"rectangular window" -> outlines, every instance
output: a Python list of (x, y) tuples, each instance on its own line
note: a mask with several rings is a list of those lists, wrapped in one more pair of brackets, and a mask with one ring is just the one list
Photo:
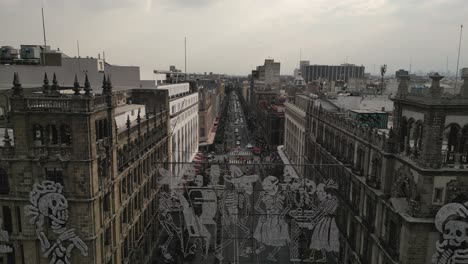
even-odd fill
[(103, 207), (104, 212), (106, 213), (110, 212), (110, 206), (111, 208), (110, 201), (110, 193), (109, 193), (104, 196)]
[(2, 210), (3, 212), (3, 216), (5, 232), (6, 230), (8, 233), (12, 233), (13, 228), (12, 225), (12, 219), (11, 210), (9, 206), (3, 206)]
[(16, 206), (17, 224), (18, 222), (18, 232), (21, 233), (22, 231), (21, 215), (21, 210), (19, 206)]
[(440, 188), (434, 188), (434, 192), (433, 201), (434, 204), (439, 204), (443, 203), (443, 194), (444, 188), (442, 187), (438, 187)]
[(110, 227), (108, 227), (105, 232), (105, 236), (104, 241), (105, 246), (107, 246), (111, 245), (111, 232)]
[(46, 179), (50, 181), (52, 181), (56, 183), (60, 183), (63, 187), (64, 184), (63, 173), (62, 169), (56, 168), (46, 168)]

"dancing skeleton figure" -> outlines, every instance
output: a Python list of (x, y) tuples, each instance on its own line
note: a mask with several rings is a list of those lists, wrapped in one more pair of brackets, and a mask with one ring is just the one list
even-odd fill
[(167, 239), (164, 244), (160, 246), (161, 252), (166, 259), (167, 260), (173, 260), (172, 256), (169, 254), (168, 249), (172, 241), (175, 237), (176, 234), (180, 241), (182, 235), (181, 228), (176, 225), (171, 215), (172, 212), (176, 211), (180, 211), (181, 206), (177, 199), (172, 197), (168, 192), (160, 192), (159, 201), (159, 213), (158, 217), (161, 225), (166, 232), (169, 237)]
[[(287, 196), (280, 192), (278, 186), (279, 182), (277, 178), (273, 176), (267, 176), (262, 183), (263, 190), (255, 205), (255, 209), (262, 215), (259, 220), (253, 236), (260, 244), (260, 248), (255, 252), (259, 253), (264, 250), (267, 246), (271, 246), (275, 248), (268, 255), (267, 259), (271, 261), (276, 261), (275, 254), (284, 246), (288, 244), (290, 240), (288, 228), (288, 225), (285, 220), (285, 216), (289, 209), (287, 206)], [(260, 206), (262, 202), (265, 206), (265, 212)]]
[(249, 201), (250, 197), (253, 193), (253, 183), (259, 180), (258, 175), (244, 175), (241, 169), (236, 166), (231, 166), (231, 175), (224, 176), (225, 181), (232, 183), (236, 189), (230, 189), (224, 190), (219, 199), (219, 207), (222, 217), (222, 225), (224, 230), (228, 235), (229, 238), (224, 241), (216, 250), (216, 255), (218, 259), (222, 260), (222, 250), (227, 246), (233, 242), (234, 235), (230, 228), (232, 226), (240, 228), (245, 234), (239, 248), (240, 256), (247, 256), (245, 250), (244, 251), (245, 243), (253, 236), (246, 224), (249, 216), (251, 205)]
[[(75, 247), (79, 249), (82, 256), (88, 256), (88, 249), (85, 243), (75, 233), (75, 229), (66, 229), (66, 224), (69, 216), (67, 199), (63, 196), (62, 192), (63, 188), (61, 184), (50, 181), (42, 181), (44, 182), (34, 184), (33, 189), (30, 193), (30, 199), (31, 205), (25, 206), (25, 215), (30, 216), (30, 223), (35, 225), (36, 230), (36, 234), (40, 242), (45, 257), (50, 257), (50, 264), (71, 264), (71, 252)], [(45, 233), (44, 223), (48, 223), (47, 219), (51, 221), (51, 227), (52, 231), (57, 237), (54, 243)]]
[[(197, 249), (196, 243), (201, 239), (205, 240), (206, 247), (209, 246), (211, 235), (204, 225), (200, 223), (199, 218), (194, 213), (193, 208), (184, 195), (185, 185), (187, 182), (181, 175), (174, 177), (171, 172), (163, 168), (158, 169), (162, 177), (157, 181), (161, 185), (168, 185), (171, 193), (165, 192), (161, 192), (160, 197), (160, 217), (159, 219), (161, 224), (169, 236), (165, 243), (160, 247), (164, 257), (168, 260), (172, 260), (172, 256), (168, 253), (168, 248), (175, 237), (174, 234), (177, 234), (182, 247), (182, 251), (185, 257), (191, 254), (194, 254)], [(185, 244), (184, 246), (182, 234), (183, 232), (182, 228), (176, 225), (171, 215), (172, 212), (182, 212), (184, 217), (184, 221), (189, 237), (194, 237), (195, 241), (191, 245)], [(190, 174), (189, 181), (193, 180), (193, 175)], [(193, 170), (186, 170), (191, 173)]]
[[(322, 262), (327, 262), (327, 253), (338, 253), (339, 251), (338, 229), (334, 218), (338, 205), (338, 199), (334, 196), (326, 191), (326, 189), (334, 189), (338, 186), (331, 180), (324, 184), (322, 183), (318, 184), (315, 192), (317, 197), (316, 215), (314, 217), (314, 223), (310, 228), (312, 231), (311, 243), (309, 247), (311, 250), (309, 261)], [(316, 252), (320, 252), (322, 256), (320, 259), (316, 259)]]

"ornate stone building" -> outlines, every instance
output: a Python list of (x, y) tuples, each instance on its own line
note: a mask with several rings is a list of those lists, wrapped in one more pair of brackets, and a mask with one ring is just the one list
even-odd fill
[(0, 203), (5, 230), (9, 232), (12, 252), (7, 255), (3, 263), (72, 263), (76, 264), (103, 263), (152, 263), (156, 248), (157, 226), (157, 170), (168, 158), (168, 92), (154, 89), (133, 89), (113, 91), (110, 79), (104, 78), (102, 94), (93, 94), (87, 77), (82, 88), (76, 78), (73, 89), (59, 87), (55, 77), (51, 86), (46, 74), (41, 94), (22, 89), (16, 73), (10, 100), (10, 121), (0, 151)]
[(430, 263), (436, 248), (436, 241), (440, 236), (433, 219), (441, 207), (448, 203), (464, 203), (468, 201), (468, 78), (466, 70), (463, 77), (465, 81), (460, 95), (454, 96), (444, 94), (439, 82), (443, 77), (437, 74), (431, 76), (432, 85), (426, 95), (408, 93), (408, 76), (400, 76), (401, 80), (394, 103), (393, 125), (386, 129), (366, 128), (362, 125), (353, 121), (342, 112), (326, 110), (319, 106), (311, 104), (307, 112), (306, 152), (308, 161), (312, 164), (330, 164), (330, 166), (308, 166), (307, 177), (332, 178), (338, 183), (339, 189), (337, 193), (341, 202), (337, 223), (341, 233), (340, 246), (340, 263), (367, 263), (386, 264), (391, 263), (414, 264)]

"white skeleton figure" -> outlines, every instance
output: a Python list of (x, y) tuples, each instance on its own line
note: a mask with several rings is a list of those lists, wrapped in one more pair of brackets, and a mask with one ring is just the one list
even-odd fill
[[(247, 256), (244, 250), (245, 244), (252, 236), (250, 230), (246, 225), (247, 219), (248, 221), (251, 206), (249, 196), (253, 194), (253, 183), (259, 180), (258, 175), (244, 175), (241, 169), (236, 166), (230, 166), (231, 175), (225, 175), (224, 177), (225, 181), (232, 183), (236, 189), (226, 189), (224, 191), (219, 199), (219, 207), (222, 217), (222, 224), (224, 231), (228, 234), (229, 239), (224, 240), (222, 244), (216, 249), (216, 255), (221, 261), (222, 257), (221, 255), (223, 247), (224, 248), (233, 242), (234, 235), (230, 228), (230, 227), (239, 228), (245, 233), (244, 238), (240, 246), (239, 250), (241, 256)], [(241, 209), (244, 213), (240, 214)]]
[[(4, 219), (0, 218), (0, 242), (7, 243), (9, 242), (9, 235), (7, 231), (3, 230), (3, 220)], [(13, 249), (9, 246), (4, 244), (0, 244), (0, 253), (8, 253), (13, 251)]]
[(468, 264), (468, 202), (464, 205), (457, 203), (450, 203), (443, 206), (436, 215), (435, 224), (438, 231), (442, 233), (441, 240), (436, 242), (436, 252), (433, 256), (433, 263), (438, 264)]
[[(160, 209), (161, 214), (159, 219), (161, 224), (169, 236), (165, 243), (160, 247), (164, 256), (167, 260), (172, 260), (172, 256), (169, 254), (168, 249), (172, 240), (175, 238), (174, 233), (177, 235), (181, 243), (182, 251), (185, 257), (191, 254), (194, 254), (197, 248), (196, 244), (202, 237), (206, 242), (207, 247), (211, 238), (211, 234), (206, 229), (200, 222), (198, 218), (194, 213), (193, 208), (184, 196), (185, 186), (188, 181), (192, 181), (194, 177), (194, 170), (189, 169), (185, 170), (189, 174), (173, 176), (171, 172), (163, 168), (158, 169), (162, 177), (157, 181), (161, 185), (168, 185), (171, 193), (165, 192), (161, 192), (160, 197)], [(190, 245), (184, 245), (182, 242), (183, 229), (175, 224), (170, 213), (175, 211), (182, 212), (184, 216), (184, 223), (189, 235), (197, 237), (195, 242)], [(185, 180), (183, 176), (189, 176)]]
[[(322, 183), (317, 185), (315, 192), (317, 199), (317, 205), (314, 210), (316, 210), (310, 228), (312, 231), (311, 243), (309, 247), (311, 250), (309, 261), (326, 262), (328, 254), (338, 253), (339, 251), (338, 228), (334, 219), (336, 211), (338, 207), (338, 199), (330, 193), (327, 192), (325, 188), (330, 189), (336, 189), (337, 185), (331, 180), (324, 184)], [(318, 251), (321, 255), (321, 259), (317, 260), (315, 255)]]
[(160, 192), (159, 201), (159, 220), (161, 225), (168, 235), (169, 236), (163, 245), (160, 246), (163, 256), (168, 260), (172, 260), (172, 256), (168, 253), (168, 248), (176, 234), (180, 241), (182, 234), (181, 230), (174, 222), (170, 212), (172, 212), (180, 210), (180, 204), (176, 198), (171, 196), (168, 192)]
[[(32, 205), (25, 206), (25, 214), (31, 217), (30, 223), (36, 225), (36, 234), (41, 244), (45, 257), (50, 257), (50, 264), (70, 264), (71, 252), (76, 246), (84, 257), (88, 255), (88, 249), (85, 243), (75, 233), (75, 229), (66, 229), (66, 224), (69, 216), (68, 209), (68, 203), (62, 192), (63, 188), (61, 184), (50, 181), (44, 181), (40, 184), (34, 184), (33, 189), (30, 193), (30, 201)], [(51, 228), (53, 232), (58, 236), (53, 245), (44, 232), (44, 225), (46, 217), (52, 221)]]
[[(287, 196), (280, 192), (279, 193), (278, 179), (273, 176), (267, 176), (262, 183), (263, 190), (255, 205), (255, 209), (262, 215), (259, 220), (253, 236), (260, 244), (260, 248), (255, 251), (259, 253), (269, 246), (275, 247), (268, 255), (267, 259), (271, 261), (276, 261), (275, 257), (278, 251), (284, 246), (288, 244), (290, 240), (288, 226), (284, 218), (289, 210)], [(265, 207), (264, 211), (260, 206), (262, 202)]]

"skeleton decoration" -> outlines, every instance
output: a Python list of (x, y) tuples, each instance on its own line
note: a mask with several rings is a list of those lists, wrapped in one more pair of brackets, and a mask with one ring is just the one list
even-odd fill
[[(184, 257), (195, 254), (198, 250), (202, 241), (205, 241), (205, 252), (207, 254), (211, 238), (211, 234), (203, 224), (199, 216), (196, 215), (192, 202), (184, 196), (188, 183), (197, 179), (193, 174), (195, 171), (191, 165), (188, 169), (183, 169), (181, 174), (176, 177), (169, 171), (163, 168), (159, 168), (160, 177), (158, 181), (160, 185), (168, 185), (170, 192), (164, 191), (160, 192), (159, 209), (160, 213), (159, 218), (160, 223), (166, 232), (168, 236), (167, 240), (160, 246), (162, 254), (167, 261), (174, 261), (173, 257), (169, 251), (172, 241), (177, 235), (178, 243), (180, 243), (182, 251)], [(175, 214), (182, 212), (183, 218), (184, 226), (178, 225), (174, 219)], [(184, 239), (183, 234), (185, 231), (188, 235), (188, 239)]]
[[(273, 176), (268, 176), (262, 181), (263, 192), (261, 192), (260, 197), (255, 205), (255, 209), (262, 214), (259, 220), (254, 233), (254, 238), (260, 243), (260, 247), (256, 251), (257, 254), (264, 250), (268, 245), (275, 248), (268, 254), (267, 259), (271, 261), (277, 261), (275, 257), (276, 253), (284, 246), (288, 244), (290, 240), (288, 226), (285, 220), (285, 216), (289, 209), (287, 206), (286, 202), (287, 197), (283, 193), (279, 191), (279, 180)], [(260, 207), (261, 203), (264, 203), (265, 211)]]
[[(339, 251), (338, 228), (335, 221), (335, 215), (338, 205), (338, 199), (326, 190), (337, 189), (337, 186), (331, 179), (325, 183), (318, 184), (316, 191), (317, 200), (313, 222), (314, 223), (310, 228), (312, 231), (311, 243), (309, 247), (311, 250), (310, 261), (323, 262), (327, 262), (327, 255), (334, 255), (329, 253), (338, 253)], [(322, 254), (319, 258), (317, 253)]]
[(293, 262), (337, 263), (339, 247), (337, 226), (335, 222), (335, 215), (338, 205), (338, 200), (333, 193), (338, 186), (331, 180), (319, 182), (298, 175), (293, 166), (287, 165), (274, 166), (213, 164), (205, 171), (198, 169), (183, 169), (179, 176), (160, 168), (159, 187), (159, 219), (162, 230), (159, 243), (161, 250), (161, 263), (179, 263), (194, 260), (208, 259), (211, 253), (220, 263), (263, 262), (282, 263)]
[(250, 201), (250, 197), (253, 193), (253, 183), (259, 180), (259, 175), (245, 175), (239, 167), (233, 165), (230, 167), (231, 173), (230, 175), (224, 175), (224, 181), (231, 183), (234, 187), (234, 189), (225, 189), (222, 193), (219, 199), (219, 209), (221, 214), (223, 230), (229, 238), (224, 241), (216, 250), (216, 256), (219, 260), (223, 260), (222, 250), (233, 242), (234, 233), (237, 228), (241, 230), (244, 234), (239, 250), (239, 256), (246, 257), (248, 252), (246, 251), (245, 244), (252, 236), (250, 229), (246, 224), (248, 219), (249, 219), (251, 207)]
[(435, 219), (435, 224), (436, 228), (441, 234), (440, 240), (436, 242), (436, 252), (433, 256), (432, 260), (434, 264), (463, 264), (468, 263), (468, 202), (464, 204), (456, 203), (449, 203), (443, 206), (438, 212)]
[[(25, 206), (25, 214), (30, 217), (30, 223), (35, 225), (36, 235), (40, 242), (44, 256), (50, 258), (49, 264), (71, 264), (71, 255), (72, 251), (75, 247), (79, 249), (82, 256), (88, 256), (88, 248), (81, 238), (76, 235), (74, 229), (67, 229), (66, 225), (69, 217), (68, 202), (62, 193), (63, 188), (61, 184), (50, 181), (42, 181), (44, 182), (34, 184), (33, 189), (30, 193), (30, 205)], [(52, 233), (46, 236), (45, 230), (48, 222), (50, 221)]]
[(13, 251), (12, 247), (3, 243), (9, 243), (9, 235), (7, 231), (3, 230), (3, 220), (4, 219), (0, 218), (0, 228), (2, 228), (0, 231), (0, 244), (0, 253), (9, 253)]

